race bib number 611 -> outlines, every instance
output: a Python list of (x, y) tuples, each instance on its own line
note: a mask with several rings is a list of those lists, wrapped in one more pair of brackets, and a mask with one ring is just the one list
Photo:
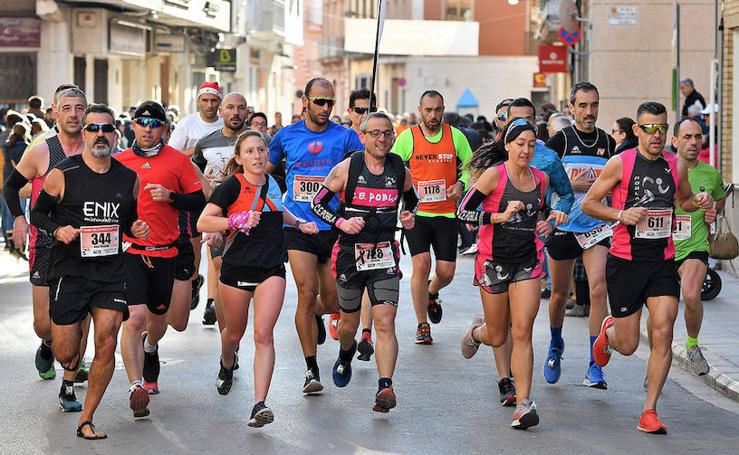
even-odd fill
[(636, 225), (635, 234), (634, 238), (649, 239), (660, 239), (672, 236), (672, 208), (667, 209), (649, 209), (646, 216)]

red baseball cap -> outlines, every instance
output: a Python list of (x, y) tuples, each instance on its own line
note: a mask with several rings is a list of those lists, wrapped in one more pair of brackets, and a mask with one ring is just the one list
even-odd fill
[(221, 90), (217, 82), (203, 82), (200, 86), (197, 93), (197, 98), (204, 94), (211, 94), (216, 96), (220, 99), (222, 99), (223, 95)]

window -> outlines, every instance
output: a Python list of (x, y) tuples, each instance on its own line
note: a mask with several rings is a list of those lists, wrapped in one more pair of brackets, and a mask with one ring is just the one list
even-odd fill
[(470, 21), (474, 20), (473, 9), (473, 0), (446, 0), (445, 5), (445, 20), (462, 21)]

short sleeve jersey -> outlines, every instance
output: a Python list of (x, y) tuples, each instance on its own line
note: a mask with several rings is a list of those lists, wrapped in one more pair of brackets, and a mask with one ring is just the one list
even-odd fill
[(220, 129), (224, 127), (223, 119), (219, 117), (215, 122), (210, 123), (203, 121), (198, 111), (183, 118), (176, 126), (167, 144), (180, 151), (194, 147), (199, 140), (210, 133)]
[(210, 133), (203, 137), (196, 143), (194, 152), (191, 160), (199, 167), (204, 176), (210, 180), (219, 179), (226, 164), (234, 154), (234, 146), (239, 136), (227, 137), (223, 134), (222, 129), (219, 129)]
[[(698, 209), (692, 212), (687, 212), (681, 209), (678, 204), (675, 212), (677, 217), (691, 217), (688, 224), (680, 218), (676, 220), (685, 223), (682, 228), (689, 229), (690, 237), (685, 240), (675, 240), (675, 259), (680, 260), (686, 257), (690, 252), (709, 252), (708, 227), (704, 220), (704, 210)], [(694, 193), (705, 192), (711, 195), (715, 201), (725, 197), (723, 190), (723, 181), (719, 172), (714, 168), (698, 160), (696, 166), (688, 170), (688, 180)]]
[[(312, 211), (310, 205), (330, 170), (352, 152), (365, 149), (357, 134), (353, 129), (329, 122), (326, 131), (316, 132), (307, 129), (304, 119), (297, 123), (283, 128), (275, 135), (269, 146), (269, 163), (276, 167), (284, 157), (286, 169), (286, 182), (287, 190), (284, 201), (285, 208), (302, 220), (316, 222), (320, 230), (330, 230), (331, 226), (319, 219)], [(329, 204), (335, 211), (338, 206), (338, 199), (334, 198)]]
[(128, 149), (115, 155), (114, 158), (136, 173), (139, 178), (139, 189), (137, 209), (138, 218), (146, 222), (150, 228), (150, 233), (148, 239), (134, 239), (124, 235), (125, 241), (144, 247), (153, 247), (145, 251), (132, 245), (126, 252), (130, 253), (169, 258), (177, 255), (175, 244), (180, 234), (178, 219), (179, 210), (166, 202), (155, 202), (146, 186), (150, 184), (159, 184), (176, 193), (187, 194), (202, 190), (200, 181), (189, 159), (179, 151), (169, 146), (165, 145), (156, 155), (149, 157), (140, 156), (134, 153), (132, 149)]

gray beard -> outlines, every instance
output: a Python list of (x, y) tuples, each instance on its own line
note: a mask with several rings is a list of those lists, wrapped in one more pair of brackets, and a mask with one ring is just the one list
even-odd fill
[(97, 158), (107, 158), (111, 156), (112, 152), (112, 150), (110, 146), (106, 146), (103, 148), (97, 147), (93, 147), (90, 151), (93, 156)]

